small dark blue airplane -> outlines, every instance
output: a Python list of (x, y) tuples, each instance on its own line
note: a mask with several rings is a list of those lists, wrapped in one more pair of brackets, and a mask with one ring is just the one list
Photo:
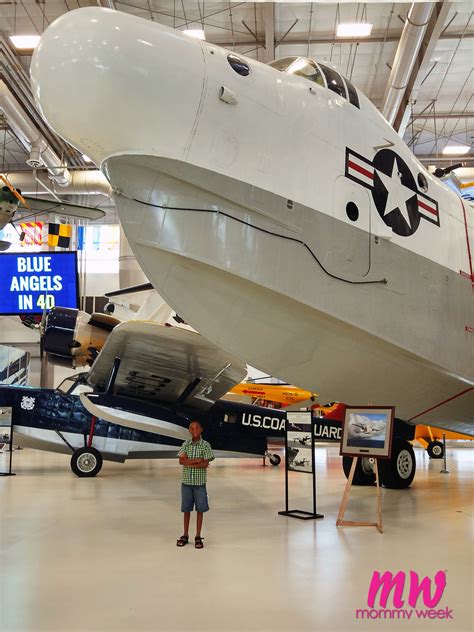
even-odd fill
[(204, 436), (211, 444), (217, 456), (268, 457), (273, 466), (280, 464), (280, 456), (268, 453), (267, 440), (269, 436), (284, 436), (286, 412), (219, 399), (233, 386), (242, 380), (246, 373), (246, 366), (224, 353), (194, 332), (177, 327), (164, 326), (153, 322), (132, 321), (118, 324), (116, 320), (104, 315), (87, 315), (72, 309), (54, 308), (48, 316), (43, 341), (44, 348), (51, 362), (75, 367), (91, 363), (91, 369), (68, 378), (57, 389), (11, 386), (0, 386), (0, 407), (11, 407), (16, 444), (43, 450), (71, 454), (71, 468), (78, 477), (90, 477), (99, 473), (104, 459), (121, 462), (134, 458), (175, 458), (183, 441), (189, 437), (187, 428), (190, 420), (199, 420), (204, 428)]

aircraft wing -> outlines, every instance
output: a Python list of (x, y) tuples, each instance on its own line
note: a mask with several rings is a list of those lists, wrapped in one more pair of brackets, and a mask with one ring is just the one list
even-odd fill
[[(67, 202), (53, 200), (41, 199), (29, 197), (24, 197), (29, 207), (27, 211), (28, 216), (34, 214), (38, 215), (45, 213), (49, 213), (84, 219), (92, 221), (100, 219), (105, 216), (105, 211), (93, 207), (71, 204)], [(20, 211), (25, 209), (19, 209)]]
[[(168, 404), (174, 406), (188, 406), (201, 410), (207, 410), (233, 386), (246, 376), (246, 365), (219, 349), (197, 333), (176, 327), (164, 326), (154, 322), (130, 321), (118, 325), (113, 329), (88, 374), (88, 382), (96, 392), (109, 392), (113, 395), (151, 404)], [(110, 385), (112, 368), (118, 365), (116, 358), (121, 359), (112, 385)]]

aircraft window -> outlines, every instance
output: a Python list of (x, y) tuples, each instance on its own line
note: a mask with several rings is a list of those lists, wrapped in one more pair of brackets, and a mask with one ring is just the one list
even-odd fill
[(428, 182), (424, 174), (420, 173), (419, 173), (417, 177), (417, 181), (420, 188), (422, 190), (427, 193), (428, 187)]
[(237, 416), (238, 415), (225, 413), (224, 416), (224, 422), (229, 423), (235, 423), (237, 420)]
[(248, 76), (250, 72), (250, 66), (242, 59), (236, 55), (230, 54), (227, 57), (228, 62), (235, 72), (243, 76)]
[(342, 77), (334, 70), (328, 67), (321, 64), (321, 68), (326, 78), (328, 88), (343, 97), (347, 99), (346, 91)]
[(287, 57), (276, 60), (268, 64), (270, 66), (282, 72), (287, 70), (292, 63), (298, 59), (298, 57), (293, 56), (291, 57)]
[(310, 80), (324, 87), (325, 87), (324, 79), (320, 71), (312, 61), (304, 58), (299, 58), (291, 64), (287, 71), (290, 74), (300, 76)]
[(358, 96), (357, 91), (353, 84), (346, 78), (345, 81), (349, 97), (349, 99), (350, 103), (354, 105), (355, 107), (360, 108), (359, 100)]

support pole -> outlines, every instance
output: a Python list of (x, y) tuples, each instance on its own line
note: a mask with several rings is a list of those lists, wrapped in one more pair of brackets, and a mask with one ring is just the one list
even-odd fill
[(443, 467), (440, 471), (440, 473), (447, 474), (451, 473), (450, 472), (447, 468), (446, 444), (446, 434), (447, 433), (443, 432)]

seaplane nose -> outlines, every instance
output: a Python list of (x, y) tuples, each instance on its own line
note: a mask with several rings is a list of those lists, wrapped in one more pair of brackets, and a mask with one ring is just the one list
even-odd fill
[(203, 88), (205, 70), (200, 42), (178, 31), (116, 11), (100, 8), (83, 8), (65, 14), (55, 21), (44, 33), (34, 53), (31, 66), (31, 80), (34, 97), (45, 119), (56, 132), (99, 164), (107, 157), (125, 152), (138, 154), (159, 153), (159, 146), (172, 147), (177, 159), (182, 156), (192, 132)]

